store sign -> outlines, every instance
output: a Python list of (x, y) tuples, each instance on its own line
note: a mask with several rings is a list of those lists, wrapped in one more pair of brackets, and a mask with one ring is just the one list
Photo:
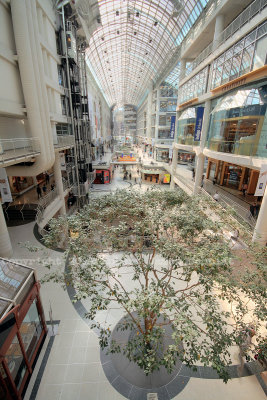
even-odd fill
[(170, 183), (170, 174), (164, 174), (163, 181), (163, 183)]
[(175, 128), (176, 116), (171, 116), (171, 120), (170, 131), (170, 139), (174, 139), (175, 132)]
[(198, 107), (196, 111), (196, 122), (194, 136), (194, 141), (200, 141), (201, 137), (201, 133), (203, 120), (204, 111), (204, 107)]
[(267, 182), (267, 164), (263, 164), (265, 165), (262, 165), (259, 176), (257, 186), (255, 191), (254, 196), (263, 196), (264, 194)]
[(5, 168), (0, 168), (0, 190), (2, 202), (3, 205), (6, 202), (11, 202), (13, 201), (10, 189), (10, 187), (8, 179)]
[(61, 169), (62, 171), (66, 171), (66, 166), (65, 155), (64, 153), (60, 153), (60, 163)]

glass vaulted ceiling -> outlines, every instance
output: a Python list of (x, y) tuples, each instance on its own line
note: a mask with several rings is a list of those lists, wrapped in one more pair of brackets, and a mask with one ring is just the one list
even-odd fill
[[(152, 80), (156, 79), (158, 72), (163, 65), (168, 62), (175, 49), (180, 45), (183, 39), (200, 15), (209, 0), (186, 0), (182, 1), (174, 0), (98, 0), (98, 4), (100, 16), (99, 26), (93, 33), (89, 39), (89, 47), (87, 51), (88, 61), (100, 84), (109, 105), (138, 104)], [(81, 0), (84, 2), (89, 0)]]

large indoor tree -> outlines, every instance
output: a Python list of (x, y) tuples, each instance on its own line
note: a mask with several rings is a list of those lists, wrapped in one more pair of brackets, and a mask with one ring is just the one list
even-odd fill
[[(65, 234), (64, 246), (68, 255), (68, 267), (64, 273), (53, 270), (46, 276), (45, 280), (61, 282), (65, 285), (72, 285), (75, 289), (75, 300), (89, 299), (87, 316), (92, 322), (92, 326), (98, 327), (101, 348), (108, 347), (108, 351), (121, 353), (136, 364), (148, 375), (163, 366), (171, 373), (178, 359), (192, 368), (197, 364), (213, 367), (224, 381), (229, 380), (228, 367), (231, 363), (230, 348), (242, 342), (244, 329), (253, 322), (255, 328), (266, 319), (266, 249), (249, 244), (245, 237), (246, 227), (242, 228), (230, 215), (217, 209), (215, 214), (213, 202), (190, 196), (179, 190), (171, 191), (152, 190), (145, 193), (123, 190), (94, 199), (78, 213), (66, 219), (62, 217), (52, 220), (49, 232), (44, 239), (47, 246), (61, 242)], [(98, 312), (110, 309), (112, 304), (119, 305), (125, 316), (116, 326), (116, 330), (133, 332), (126, 343), (117, 342), (112, 335), (113, 327), (97, 322)], [(236, 251), (233, 241), (227, 237), (227, 232), (238, 228), (243, 237), (243, 248)], [(124, 280), (125, 273), (131, 276), (131, 285)], [(110, 255), (117, 255), (115, 264), (109, 261)], [(165, 335), (171, 336), (166, 347)], [(263, 340), (258, 332), (257, 340)], [(167, 332), (167, 326), (172, 328)]]

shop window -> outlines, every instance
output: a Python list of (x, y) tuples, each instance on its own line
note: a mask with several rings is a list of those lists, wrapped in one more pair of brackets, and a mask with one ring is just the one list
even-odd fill
[(41, 323), (36, 304), (36, 302), (33, 302), (26, 315), (22, 323), (20, 328), (20, 332), (26, 352), (28, 359), (31, 360), (33, 354), (37, 344), (42, 332), (42, 323)]
[(164, 126), (166, 125), (166, 116), (164, 115), (162, 116), (161, 114), (159, 117), (159, 125)]
[(26, 365), (19, 343), (17, 335), (15, 335), (11, 344), (5, 356), (6, 362), (7, 362), (10, 373), (14, 381), (17, 388), (19, 389), (23, 379), (26, 372)]

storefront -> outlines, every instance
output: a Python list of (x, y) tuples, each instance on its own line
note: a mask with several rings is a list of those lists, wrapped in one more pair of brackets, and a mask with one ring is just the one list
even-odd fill
[(215, 151), (240, 155), (262, 157), (266, 157), (267, 154), (265, 134), (267, 125), (267, 99), (266, 95), (267, 91), (267, 81), (259, 83), (254, 83), (235, 90), (223, 96), (212, 101), (212, 108), (207, 143), (208, 148)]
[(172, 156), (172, 147), (167, 145), (155, 145), (155, 157), (156, 161), (168, 163)]
[(208, 161), (207, 173), (206, 176), (208, 180), (214, 181), (218, 184), (227, 188), (237, 190), (241, 192), (243, 184), (248, 184), (247, 194), (254, 195), (259, 175), (259, 171), (222, 161), (209, 158)]
[(93, 183), (96, 184), (106, 184), (111, 183), (113, 175), (113, 166), (108, 165), (104, 166), (96, 165), (93, 167), (96, 168), (96, 174), (95, 179)]
[(181, 144), (198, 146), (200, 143), (200, 136), (201, 132), (204, 109), (203, 105), (199, 105), (194, 107), (190, 107), (183, 111), (178, 119), (177, 124), (177, 142)]
[(47, 332), (44, 314), (40, 298), (39, 289), (40, 286), (36, 279), (34, 270), (6, 260), (0, 259), (0, 269), (1, 273), (0, 278), (0, 399), (11, 400), (22, 400), (24, 390), (28, 379), (32, 373), (34, 363)]
[(9, 177), (10, 190), (11, 190), (12, 195), (18, 195), (22, 194), (26, 191), (29, 190), (34, 187), (33, 177), (25, 177), (11, 176), (13, 177)]
[(192, 152), (182, 151), (179, 150), (178, 153), (178, 163), (181, 164), (193, 164), (195, 160), (195, 153)]
[(149, 183), (153, 183), (158, 184), (163, 183), (163, 182), (165, 178), (165, 183), (169, 183), (166, 181), (168, 180), (167, 177), (164, 176), (170, 174), (166, 174), (164, 170), (158, 168), (156, 169), (151, 168), (141, 169), (142, 180), (145, 182)]

